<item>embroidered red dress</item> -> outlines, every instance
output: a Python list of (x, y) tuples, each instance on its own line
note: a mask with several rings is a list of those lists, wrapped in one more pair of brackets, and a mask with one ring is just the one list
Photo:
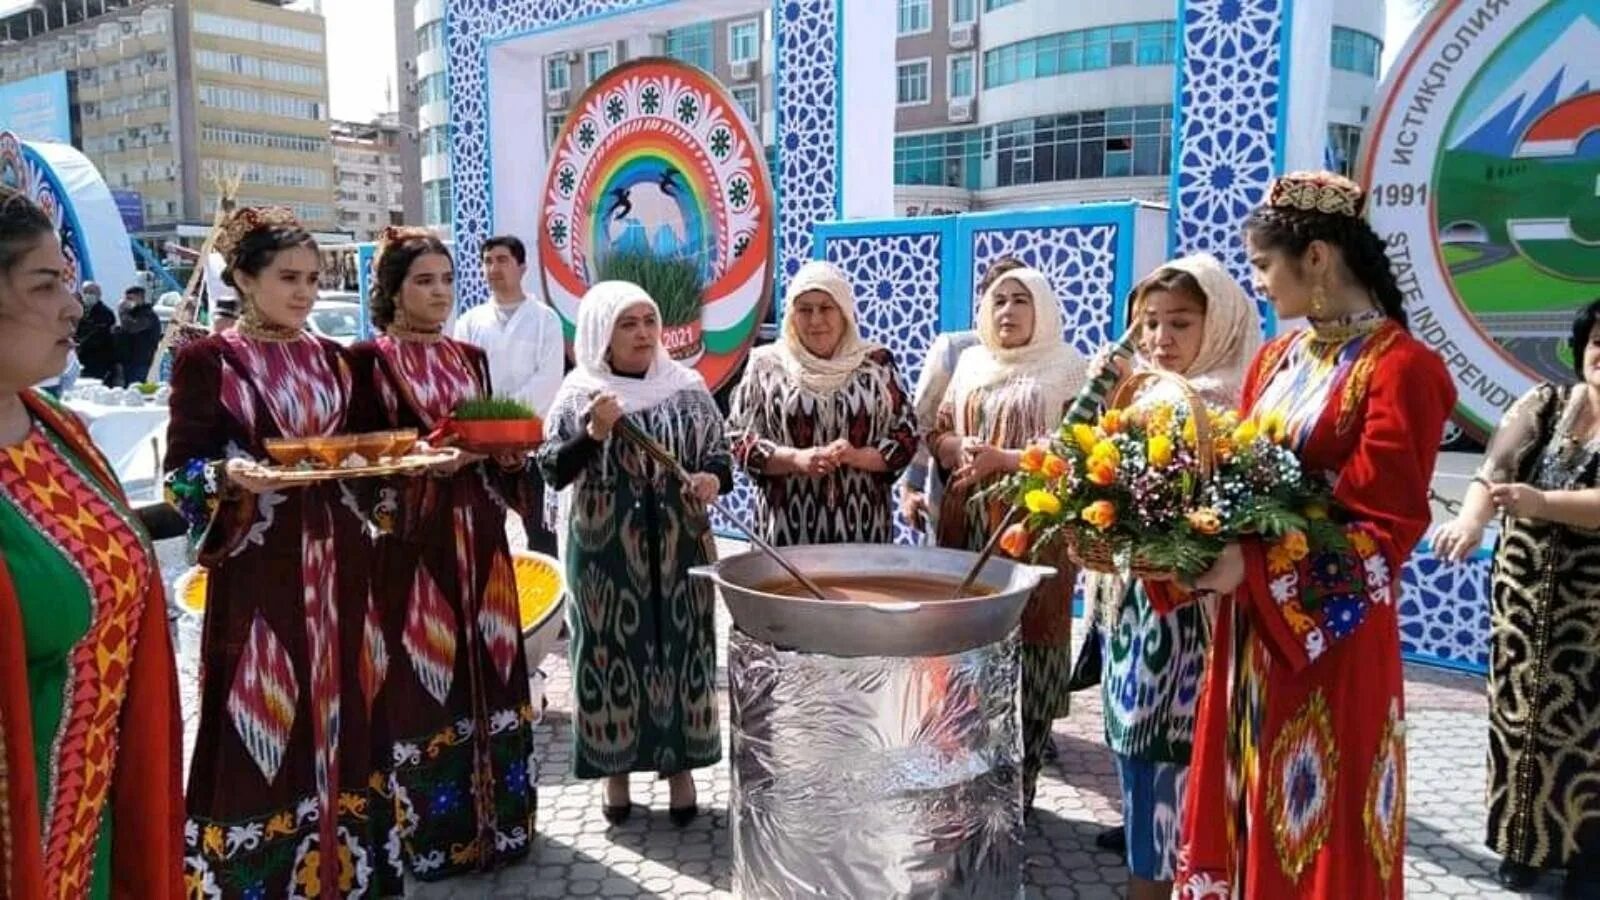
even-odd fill
[(1281, 419), (1308, 473), (1325, 473), (1334, 485), (1337, 517), (1351, 542), (1348, 552), (1307, 554), (1290, 545), (1244, 544), (1247, 578), (1235, 595), (1221, 599), (1199, 714), (1175, 896), (1183, 898), (1375, 898), (1403, 896), (1405, 758), (1403, 688), (1397, 616), (1400, 568), (1430, 523), (1428, 489), (1443, 427), (1456, 396), (1442, 360), (1396, 324), (1375, 315), (1282, 336), (1262, 349), (1246, 383), (1242, 408), (1259, 420)]
[[(252, 495), (228, 486), (219, 466), (235, 456), (265, 460), (264, 440), (280, 436), (304, 437), (371, 430), (377, 426), (368, 388), (355, 378), (349, 354), (335, 343), (303, 334), (285, 340), (249, 336), (236, 330), (184, 347), (174, 367), (166, 464), (169, 490), (185, 497), (203, 532), (198, 558), (209, 570), (202, 642), (201, 716), (189, 779), (185, 871), (197, 895), (209, 898), (383, 896), (400, 891), (388, 844), (394, 813), (379, 755), (387, 746), (375, 732), (372, 709), (390, 657), (369, 590), (372, 559), (360, 482), (342, 481)], [(197, 495), (212, 498), (208, 506), (191, 502)]]
[(39, 394), (22, 395), (36, 426), (21, 443), (0, 449), (0, 802), (0, 897), (16, 900), (51, 898), (177, 898), (184, 895), (182, 872), (181, 736), (175, 671), (160, 576), (153, 553), (111, 470), (77, 420)]
[[(526, 855), (532, 843), (536, 805), (531, 702), (516, 587), (505, 529), (507, 507), (502, 490), (514, 490), (520, 480), (491, 462), (467, 467), (451, 477), (394, 478), (382, 489), (378, 517), (389, 531), (378, 540), (374, 588), (388, 646), (404, 651), (389, 671), (380, 702), (388, 717), (400, 843), (412, 874), (426, 881), (493, 867)], [(491, 393), (486, 355), (476, 347), (446, 338), (418, 340), (385, 336), (352, 348), (360, 374), (371, 382), (387, 427), (433, 431), (462, 401)]]

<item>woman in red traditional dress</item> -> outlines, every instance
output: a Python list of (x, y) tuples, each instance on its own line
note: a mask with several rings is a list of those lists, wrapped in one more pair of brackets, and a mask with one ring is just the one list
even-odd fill
[(110, 468), (74, 415), (28, 387), (64, 370), (83, 309), (69, 290), (70, 271), (50, 218), (28, 199), (0, 187), (0, 751), (0, 897), (25, 900), (50, 898), (177, 898), (183, 896), (182, 853), (181, 741), (175, 671), (158, 563)]
[(1365, 197), (1357, 184), (1335, 175), (1303, 173), (1279, 178), (1245, 229), (1258, 292), (1270, 299), (1280, 319), (1310, 318), (1310, 327), (1278, 337), (1259, 352), (1245, 383), (1242, 410), (1295, 450), (1308, 474), (1327, 478), (1335, 500), (1329, 515), (1344, 527), (1348, 548), (1309, 551), (1303, 540), (1236, 542), (1196, 584), (1193, 596), (1221, 595), (1196, 735), (1175, 897), (1325, 898), (1329, 899), (1402, 897), (1405, 836), (1405, 720), (1397, 612), (1401, 567), (1430, 523), (1428, 489), (1442, 431), (1456, 393), (1442, 360), (1408, 333), (1402, 298), (1380, 239), (1361, 217)]
[[(381, 699), (393, 743), (392, 768), (400, 843), (410, 872), (424, 881), (495, 867), (528, 854), (534, 832), (536, 766), (533, 759), (532, 710), (514, 574), (506, 535), (507, 499), (523, 479), (497, 477), (529, 466), (529, 456), (511, 454), (497, 463), (465, 453), (430, 477), (397, 478), (382, 490), (378, 518), (388, 532), (379, 539), (374, 587), (387, 646), (403, 650), (391, 666)], [(387, 427), (432, 432), (464, 401), (491, 394), (487, 357), (481, 349), (446, 337), (442, 330), (454, 307), (453, 262), (444, 244), (424, 229), (390, 229), (379, 244), (370, 317), (383, 336), (352, 348), (360, 374), (371, 384)]]
[(286, 210), (247, 208), (232, 215), (217, 242), (228, 263), (223, 278), (238, 290), (243, 308), (238, 328), (185, 346), (174, 365), (166, 468), (169, 493), (197, 529), (199, 561), (209, 569), (201, 652), (201, 718), (189, 779), (186, 873), (193, 895), (212, 898), (380, 896), (400, 891), (388, 844), (393, 817), (385, 772), (373, 764), (384, 744), (374, 732), (374, 702), (394, 648), (386, 647), (369, 587), (372, 554), (358, 482), (338, 481), (285, 489), (250, 472), (246, 460), (266, 460), (265, 440), (280, 437), (314, 437), (369, 430), (377, 426), (369, 389), (357, 378), (347, 350), (306, 332), (303, 325), (316, 300), (319, 260), (315, 243)]

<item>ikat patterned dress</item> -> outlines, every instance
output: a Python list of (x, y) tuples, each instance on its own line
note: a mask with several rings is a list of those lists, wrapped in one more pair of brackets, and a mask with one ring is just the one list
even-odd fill
[[(756, 352), (730, 403), (729, 428), (734, 458), (754, 479), (758, 488), (757, 517), (765, 539), (776, 545), (848, 543), (890, 543), (894, 539), (891, 490), (901, 471), (910, 463), (918, 447), (915, 412), (897, 374), (892, 354), (882, 348), (869, 354), (849, 382), (825, 396), (799, 385), (775, 354)], [(824, 446), (843, 437), (856, 447), (874, 447), (889, 467), (883, 474), (842, 467), (823, 477), (766, 475), (771, 454), (780, 447), (809, 448)]]
[(372, 430), (378, 425), (369, 389), (355, 378), (350, 355), (332, 342), (304, 334), (288, 339), (254, 338), (236, 330), (192, 344), (180, 353), (174, 369), (166, 467), (169, 494), (199, 531), (199, 561), (209, 569), (202, 641), (201, 717), (189, 780), (185, 865), (192, 896), (202, 898), (386, 896), (398, 893), (398, 843), (391, 845), (393, 803), (382, 764), (388, 749), (374, 705), (392, 659), (404, 651), (387, 644), (369, 584), (372, 554), (358, 482), (336, 482), (253, 495), (228, 485), (220, 465), (232, 457), (266, 458), (264, 440)]
[[(1246, 382), (1242, 406), (1247, 415), (1285, 422), (1286, 439), (1309, 473), (1327, 477), (1334, 488), (1334, 519), (1345, 527), (1348, 549), (1308, 554), (1290, 544), (1244, 543), (1246, 582), (1219, 602), (1187, 789), (1175, 898), (1345, 899), (1402, 897), (1405, 836), (1405, 718), (1397, 611), (1400, 568), (1432, 520), (1427, 493), (1442, 431), (1456, 394), (1442, 360), (1397, 325), (1376, 313), (1282, 336), (1261, 349)], [(1166, 602), (1188, 599), (1157, 587), (1153, 596)]]
[[(587, 439), (581, 419), (583, 402), (576, 398), (555, 409), (539, 460), (547, 484), (572, 492), (565, 500), (567, 584), (573, 586), (567, 609), (575, 711), (573, 764), (575, 777), (588, 779), (637, 771), (657, 772), (663, 777), (716, 763), (722, 754), (715, 685), (714, 591), (707, 581), (689, 578), (688, 568), (715, 560), (715, 546), (705, 508), (684, 498), (683, 486), (631, 443), (614, 434), (603, 445)], [(666, 446), (689, 471), (716, 474), (725, 492), (731, 483), (732, 462), (722, 417), (710, 395), (702, 391), (683, 391), (625, 419)]]
[[(1491, 640), (1488, 844), (1506, 859), (1531, 866), (1569, 868), (1592, 878), (1600, 877), (1600, 678), (1600, 533), (1542, 520), (1510, 518), (1502, 530), (1494, 567)], [(1581, 490), (1600, 486), (1600, 439), (1582, 441), (1575, 435), (1576, 414), (1586, 402), (1582, 389), (1541, 385), (1513, 405), (1492, 442), (1483, 477), (1529, 483), (1543, 490)], [(1509, 451), (1503, 465), (1495, 459), (1497, 444)]]
[[(375, 516), (388, 530), (378, 541), (374, 590), (385, 632), (384, 645), (404, 649), (401, 659), (391, 662), (380, 696), (391, 738), (397, 827), (408, 868), (418, 879), (435, 880), (464, 872), (492, 868), (528, 854), (534, 831), (536, 765), (533, 756), (531, 703), (515, 581), (505, 530), (507, 507), (500, 488), (513, 482), (494, 462), (484, 462), (447, 477), (395, 478), (382, 488)], [(439, 426), (462, 401), (491, 394), (486, 356), (480, 349), (447, 338), (407, 339), (386, 336), (352, 348), (358, 372), (372, 384), (386, 427), (416, 429), (425, 436)]]

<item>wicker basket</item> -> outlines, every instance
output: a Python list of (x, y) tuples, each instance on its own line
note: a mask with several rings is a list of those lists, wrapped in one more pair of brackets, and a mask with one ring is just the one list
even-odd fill
[[(1107, 405), (1108, 409), (1125, 409), (1140, 389), (1156, 382), (1165, 381), (1176, 386), (1182, 394), (1195, 421), (1200, 485), (1209, 482), (1215, 469), (1215, 444), (1205, 403), (1190, 383), (1179, 375), (1161, 370), (1148, 370), (1135, 373), (1123, 381), (1113, 393)], [(1068, 529), (1066, 535), (1069, 555), (1085, 569), (1106, 574), (1121, 574), (1125, 569), (1118, 561), (1116, 549), (1111, 541), (1089, 534)], [(1135, 552), (1125, 568), (1133, 577), (1150, 581), (1172, 580), (1172, 573), (1151, 565)]]

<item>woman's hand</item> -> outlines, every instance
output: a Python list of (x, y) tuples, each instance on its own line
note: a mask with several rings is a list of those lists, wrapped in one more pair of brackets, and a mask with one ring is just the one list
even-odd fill
[(838, 467), (839, 462), (835, 448), (830, 446), (798, 449), (793, 454), (793, 465), (796, 473), (810, 477), (821, 477), (830, 473)]
[(1016, 453), (978, 441), (973, 445), (964, 448), (965, 465), (955, 472), (953, 485), (965, 487), (985, 480), (995, 475), (1016, 470)]
[(901, 491), (899, 505), (901, 515), (911, 528), (920, 531), (924, 530), (927, 523), (928, 501), (926, 493), (903, 486)]
[(1548, 506), (1547, 499), (1544, 492), (1529, 485), (1521, 483), (1507, 484), (1492, 484), (1489, 489), (1490, 499), (1500, 511), (1519, 518), (1544, 518)]
[(1193, 587), (1195, 594), (1209, 593), (1221, 595), (1233, 593), (1243, 582), (1245, 577), (1245, 564), (1241, 546), (1236, 542), (1229, 542), (1209, 569), (1196, 578)]
[(528, 455), (522, 452), (508, 451), (500, 451), (491, 456), (503, 470), (514, 472), (527, 467)]
[(872, 446), (858, 447), (853, 446), (847, 441), (842, 439), (829, 446), (836, 447), (836, 458), (840, 464), (859, 471), (876, 473), (886, 471), (887, 466), (880, 451)]
[(690, 476), (690, 483), (686, 486), (685, 493), (702, 504), (708, 505), (716, 499), (720, 491), (720, 482), (716, 475), (705, 473), (695, 473)]
[(1459, 563), (1467, 559), (1481, 544), (1484, 532), (1484, 526), (1459, 517), (1440, 527), (1433, 537), (1431, 544), (1434, 555), (1453, 563)]
[(449, 457), (427, 467), (427, 474), (437, 477), (452, 477), (466, 467), (488, 458), (484, 455), (467, 451), (456, 447), (437, 448), (437, 452)]
[(230, 481), (242, 489), (253, 494), (267, 493), (277, 489), (278, 485), (271, 480), (260, 475), (260, 468), (257, 463), (242, 459), (232, 459), (225, 464), (224, 471)]
[(620, 401), (616, 394), (609, 392), (600, 392), (591, 399), (585, 410), (584, 415), (587, 421), (586, 430), (589, 436), (597, 442), (604, 442), (609, 438), (616, 423), (621, 417), (623, 412)]

